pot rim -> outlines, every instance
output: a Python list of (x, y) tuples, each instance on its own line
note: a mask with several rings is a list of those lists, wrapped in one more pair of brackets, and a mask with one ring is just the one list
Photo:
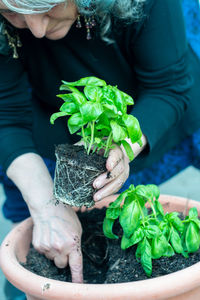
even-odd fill
[[(4, 274), (11, 283), (26, 293), (31, 294), (37, 297), (42, 297), (49, 300), (58, 299), (63, 300), (63, 292), (70, 297), (66, 299), (78, 299), (77, 297), (81, 295), (81, 300), (90, 299), (89, 295), (93, 294), (95, 299), (122, 299), (130, 299), (130, 295), (133, 294), (135, 299), (147, 299), (153, 295), (156, 296), (162, 287), (163, 295), (170, 297), (170, 295), (174, 295), (173, 290), (174, 282), (178, 280), (178, 286), (181, 293), (200, 287), (200, 262), (184, 269), (170, 274), (144, 280), (132, 282), (109, 284), (83, 284), (64, 282), (46, 278), (35, 274), (27, 270), (18, 262), (15, 251), (18, 237), (26, 232), (28, 226), (29, 230), (33, 226), (32, 219), (28, 218), (15, 227), (6, 237), (3, 242), (0, 249), (0, 265)], [(160, 198), (161, 203), (171, 203), (180, 205), (188, 203), (188, 199), (181, 197), (166, 195), (161, 195)], [(95, 207), (100, 208), (104, 206), (115, 199), (117, 195), (113, 195), (96, 204)], [(200, 202), (192, 200), (189, 200), (189, 207), (196, 206), (200, 214)], [(24, 282), (20, 283), (17, 279), (24, 276)], [(30, 280), (35, 285), (34, 289), (30, 289)], [(145, 295), (141, 295), (141, 286), (144, 292), (145, 290)], [(116, 295), (117, 298), (109, 298), (112, 296)], [(102, 298), (102, 296), (107, 295), (107, 298)], [(17, 276), (12, 276), (14, 272)]]

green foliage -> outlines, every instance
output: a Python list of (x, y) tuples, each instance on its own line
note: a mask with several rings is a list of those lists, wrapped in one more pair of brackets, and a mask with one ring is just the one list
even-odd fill
[(70, 82), (62, 81), (63, 84), (60, 86), (60, 90), (69, 92), (68, 93), (56, 95), (64, 101), (59, 112), (53, 114), (50, 119), (52, 125), (58, 117), (69, 116), (67, 123), (69, 131), (72, 134), (76, 133), (81, 136), (81, 141), (83, 141), (85, 148), (88, 154), (92, 151), (99, 151), (100, 149), (104, 149), (104, 156), (107, 157), (109, 152), (112, 147), (113, 142), (118, 145), (122, 144), (131, 162), (134, 158), (134, 154), (132, 149), (129, 144), (125, 139), (129, 138), (133, 144), (136, 142), (141, 146), (142, 144), (141, 139), (142, 133), (137, 119), (132, 115), (127, 114), (127, 106), (135, 104), (133, 100), (129, 95), (119, 90), (116, 86), (107, 85), (105, 81), (95, 77), (86, 77), (74, 82)]
[[(150, 185), (140, 185), (136, 186), (130, 185), (128, 189), (119, 195), (117, 199), (108, 206), (104, 220), (103, 229), (105, 236), (111, 239), (118, 239), (117, 235), (113, 233), (113, 225), (117, 218), (119, 218), (119, 222), (123, 230), (123, 234), (121, 240), (121, 248), (124, 250), (134, 245), (137, 245), (136, 257), (141, 263), (146, 274), (150, 277), (152, 273), (152, 259), (158, 259), (164, 256), (170, 257), (177, 253), (181, 254), (185, 257), (188, 257), (190, 253), (197, 251), (200, 246), (200, 221), (198, 218), (198, 210), (194, 207), (189, 210), (189, 215), (182, 220), (179, 216), (178, 212), (165, 213), (161, 204), (158, 199), (160, 194), (160, 192), (157, 186), (148, 184)], [(145, 204), (148, 203), (151, 209), (152, 210), (147, 211)]]

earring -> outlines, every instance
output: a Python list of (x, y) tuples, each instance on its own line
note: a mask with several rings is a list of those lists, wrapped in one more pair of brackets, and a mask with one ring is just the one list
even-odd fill
[(4, 21), (2, 33), (7, 37), (9, 47), (12, 49), (13, 53), (13, 58), (16, 59), (19, 57), (18, 52), (17, 54), (17, 49), (18, 47), (22, 47), (22, 43), (21, 42), (18, 34), (16, 30)]
[[(84, 17), (84, 21), (86, 30), (86, 39), (89, 40), (92, 38), (91, 34), (91, 30), (95, 25), (96, 27), (96, 24), (94, 16), (89, 17), (91, 16), (87, 17)], [(81, 16), (79, 15), (78, 14), (76, 26), (78, 28), (82, 28), (81, 20)]]

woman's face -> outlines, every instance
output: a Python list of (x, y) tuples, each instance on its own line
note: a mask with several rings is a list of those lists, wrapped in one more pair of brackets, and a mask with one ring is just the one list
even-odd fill
[(63, 3), (57, 5), (52, 9), (48, 12), (39, 14), (21, 14), (8, 10), (6, 6), (0, 1), (0, 12), (14, 27), (19, 28), (28, 28), (36, 38), (40, 38), (45, 37), (52, 40), (62, 39), (68, 32), (75, 21), (78, 15), (76, 5), (70, 1), (67, 5)]

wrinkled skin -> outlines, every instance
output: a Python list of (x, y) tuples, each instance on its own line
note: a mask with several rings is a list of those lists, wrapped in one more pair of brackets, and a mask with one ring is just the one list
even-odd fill
[[(115, 148), (110, 150), (109, 155), (109, 156), (106, 163), (106, 167), (109, 173), (109, 177), (107, 176), (107, 172), (101, 175), (93, 182), (93, 186), (98, 189), (98, 191), (94, 196), (94, 201), (99, 201), (106, 197), (107, 196), (111, 195), (119, 191), (119, 190), (123, 185), (127, 179), (129, 175), (129, 169), (130, 171), (129, 165), (130, 161), (125, 152), (124, 148), (119, 146), (115, 145)], [(128, 138), (127, 140), (131, 146), (133, 150), (135, 158), (138, 155), (142, 152), (145, 147), (147, 143), (146, 137), (143, 134), (142, 138), (143, 146), (141, 147), (137, 144), (131, 144), (131, 142)]]

